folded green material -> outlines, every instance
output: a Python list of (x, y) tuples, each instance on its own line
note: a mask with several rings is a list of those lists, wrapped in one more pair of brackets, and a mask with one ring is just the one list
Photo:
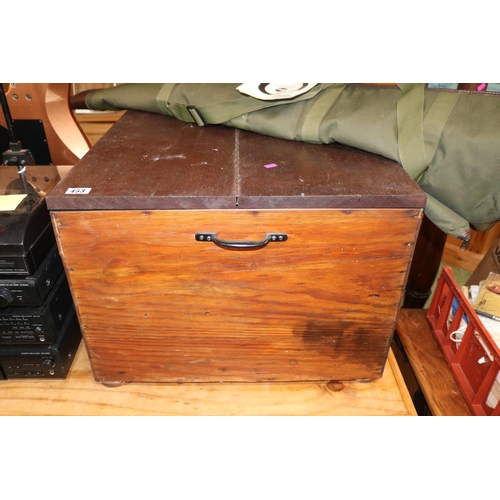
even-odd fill
[(293, 99), (264, 101), (242, 94), (236, 90), (238, 84), (128, 84), (90, 93), (85, 100), (90, 110), (131, 109), (163, 114), (200, 125), (220, 124), (289, 140), (326, 144), (339, 143), (383, 156), (400, 163), (428, 195), (425, 214), (446, 233), (467, 240), (470, 226), (479, 231), (487, 229), (500, 219), (500, 95), (495, 93), (467, 92), (443, 89), (426, 89), (423, 84), (402, 84), (398, 86), (374, 86), (351, 84), (318, 84), (309, 91)]

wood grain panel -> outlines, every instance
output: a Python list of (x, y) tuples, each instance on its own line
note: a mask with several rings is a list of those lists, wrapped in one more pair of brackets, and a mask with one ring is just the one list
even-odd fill
[(436, 340), (426, 316), (428, 310), (418, 309), (402, 309), (397, 322), (397, 332), (409, 361), (431, 411), (434, 416), (470, 416), (471, 412), (453, 375), (449, 368)]
[(118, 112), (108, 112), (90, 111), (86, 113), (76, 111), (75, 114), (77, 121), (93, 147), (111, 127), (113, 127), (117, 120), (125, 113), (124, 111)]
[[(61, 253), (72, 289), (96, 379), (107, 382), (122, 381), (267, 381), (376, 379), (382, 375), (404, 287), (421, 214), (421, 210), (243, 210), (59, 212), (52, 215)], [(195, 232), (213, 232), (224, 239), (259, 240), (268, 232), (288, 233), (288, 242), (270, 244), (260, 250), (236, 251), (223, 249), (213, 244), (193, 240)]]

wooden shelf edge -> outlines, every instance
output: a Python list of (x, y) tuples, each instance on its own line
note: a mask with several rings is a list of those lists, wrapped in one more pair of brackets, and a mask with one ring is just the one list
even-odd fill
[(397, 384), (404, 402), (408, 410), (410, 416), (418, 416), (418, 415), (409, 392), (398, 364), (392, 349), (389, 349), (388, 362), (392, 370)]
[(407, 357), (426, 400), (433, 416), (468, 416), (472, 414), (450, 369), (441, 351), (426, 317), (427, 309), (401, 309), (396, 328), (397, 334), (404, 348)]

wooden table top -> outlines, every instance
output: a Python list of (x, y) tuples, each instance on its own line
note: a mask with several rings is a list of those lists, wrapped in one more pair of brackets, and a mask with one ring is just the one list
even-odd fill
[(372, 382), (317, 383), (273, 383), (181, 384), (147, 384), (133, 383), (115, 387), (107, 387), (94, 380), (83, 342), (79, 348), (67, 379), (39, 380), (11, 379), (0, 382), (0, 415), (23, 416), (27, 415), (40, 416), (46, 415), (61, 416), (97, 416), (166, 415), (179, 416), (272, 415), (278, 416), (295, 415), (301, 416), (320, 415), (345, 416), (417, 416), (392, 351), (390, 351), (383, 378)]

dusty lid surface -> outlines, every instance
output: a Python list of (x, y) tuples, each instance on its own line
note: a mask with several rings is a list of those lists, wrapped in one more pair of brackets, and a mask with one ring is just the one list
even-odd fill
[(316, 145), (284, 140), (222, 126), (199, 127), (166, 116), (142, 112), (128, 111), (91, 149), (47, 196), (48, 210), (179, 209), (200, 209), (337, 208), (424, 208), (425, 194), (397, 163), (373, 154), (338, 145)]

